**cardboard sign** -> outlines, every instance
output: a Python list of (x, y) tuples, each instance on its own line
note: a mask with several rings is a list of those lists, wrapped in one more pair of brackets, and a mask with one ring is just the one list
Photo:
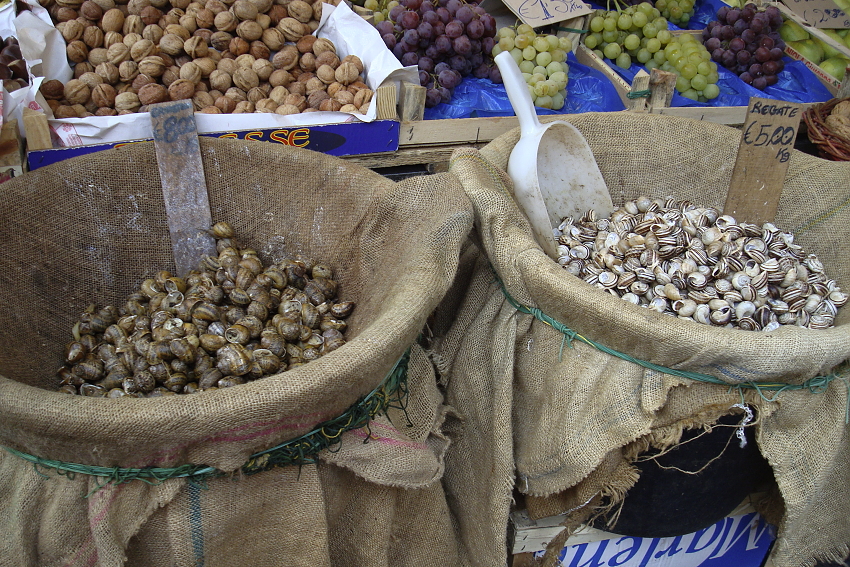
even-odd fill
[(591, 13), (593, 9), (580, 0), (504, 0), (505, 5), (524, 23), (535, 28), (556, 23), (571, 18)]
[(179, 275), (183, 276), (196, 267), (203, 255), (216, 255), (215, 239), (207, 232), (212, 225), (208, 194), (204, 176), (197, 131), (195, 126), (193, 105), (190, 99), (151, 105), (150, 110), (155, 148), (162, 186), (176, 268)]
[(809, 24), (817, 28), (824, 28), (837, 29), (850, 28), (850, 19), (845, 9), (840, 8), (839, 5), (831, 0), (782, 0), (785, 5)]
[(752, 97), (750, 101), (746, 118), (742, 130), (741, 139), (723, 214), (731, 215), (740, 221), (759, 224), (773, 221), (777, 210), (784, 183), (791, 151), (794, 145), (802, 113), (802, 105), (773, 100)]

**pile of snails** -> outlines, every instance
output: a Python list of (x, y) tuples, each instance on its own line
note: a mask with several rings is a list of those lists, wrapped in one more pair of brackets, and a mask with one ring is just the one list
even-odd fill
[(287, 259), (266, 267), (254, 250), (240, 247), (229, 224), (220, 221), (210, 230), (216, 241), (217, 256), (204, 256), (197, 269), (180, 278), (164, 270), (142, 282), (138, 290), (131, 294), (123, 306), (89, 307), (72, 329), (74, 340), (65, 347), (65, 363), (59, 371), (60, 391), (80, 395), (106, 397), (148, 397), (193, 393), (238, 385), (300, 366), (342, 346), (345, 342), (346, 319), (355, 307), (354, 302), (337, 300), (338, 285), (329, 266), (302, 259)]
[(741, 222), (710, 207), (699, 207), (689, 202), (642, 196), (626, 203), (607, 218), (599, 220), (591, 209), (578, 219), (566, 218), (554, 231), (558, 244), (559, 263), (570, 273), (599, 288), (634, 304), (698, 323), (744, 330), (774, 330), (783, 325), (794, 325), (813, 329), (832, 328), (838, 310), (849, 299), (835, 281), (826, 275), (821, 261), (794, 242), (793, 234), (781, 231), (772, 222), (761, 225)]

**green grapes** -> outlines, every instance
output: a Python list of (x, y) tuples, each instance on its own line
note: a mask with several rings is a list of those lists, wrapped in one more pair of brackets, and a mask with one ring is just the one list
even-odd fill
[[(510, 51), (518, 65), (527, 84), (535, 106), (557, 110), (563, 109), (567, 95), (566, 88), (569, 81), (568, 77), (567, 52), (572, 51), (573, 45), (569, 38), (537, 33), (534, 29), (524, 23), (517, 26), (501, 28), (496, 35), (502, 39), (493, 47), (493, 51), (502, 50), (502, 41), (509, 37), (513, 47)], [(604, 19), (601, 18), (594, 23), (591, 19), (591, 29), (595, 28), (596, 40), (602, 42), (601, 34), (604, 30)], [(617, 31), (613, 32), (617, 38)]]
[(693, 11), (693, 0), (657, 0), (654, 6), (646, 2), (617, 11), (597, 11), (591, 18), (590, 33), (585, 34), (583, 41), (586, 47), (601, 57), (611, 60), (613, 64), (622, 68), (628, 68), (634, 63), (642, 64), (648, 71), (655, 68), (677, 74), (676, 90), (688, 98), (704, 102), (719, 96), (717, 64), (713, 62), (707, 49), (690, 33), (673, 33), (668, 28), (668, 21), (681, 22)]

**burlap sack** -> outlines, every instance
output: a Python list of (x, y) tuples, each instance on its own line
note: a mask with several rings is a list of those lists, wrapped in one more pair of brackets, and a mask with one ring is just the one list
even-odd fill
[[(772, 558), (779, 567), (809, 566), (818, 559), (843, 559), (850, 550), (850, 436), (846, 430), (847, 386), (838, 378), (821, 390), (788, 390), (771, 403), (754, 390), (733, 386), (748, 381), (798, 383), (829, 372), (850, 355), (850, 314), (842, 312), (834, 329), (816, 331), (787, 327), (771, 333), (724, 330), (663, 316), (601, 292), (565, 271), (535, 244), (528, 223), (512, 201), (506, 170), (508, 157), (520, 134), (514, 129), (480, 150), (456, 150), (449, 171), (459, 177), (474, 206), (477, 244), (462, 256), (475, 267), (459, 270), (467, 278), (454, 285), (466, 294), (437, 348), (447, 384), (447, 400), (465, 419), (447, 458), (446, 490), (457, 507), (468, 512), (459, 525), (463, 540), (462, 561), (468, 565), (495, 565), (505, 562), (505, 528), (515, 481), (539, 516), (572, 511), (572, 519), (585, 520), (605, 498), (616, 503), (637, 478), (629, 462), (646, 447), (674, 445), (685, 427), (707, 426), (743, 402), (756, 409), (758, 446), (772, 466), (784, 505)], [(710, 123), (667, 117), (621, 113), (577, 115), (569, 118), (588, 140), (616, 205), (642, 194), (687, 199), (699, 205), (723, 207), (740, 136), (739, 130)], [(850, 165), (832, 163), (794, 151), (775, 223), (821, 259), (844, 290), (850, 289), (850, 266), (845, 259), (850, 240)], [(694, 371), (721, 379), (730, 385), (707, 384), (648, 369), (573, 339), (510, 303), (505, 291), (523, 308), (533, 308), (602, 346), (667, 368)]]
[[(300, 253), (333, 266), (343, 298), (357, 302), (343, 347), (304, 366), (231, 389), (154, 399), (95, 399), (58, 393), (56, 373), (74, 322), (90, 302), (123, 304), (128, 294), (158, 269), (174, 269), (160, 182), (152, 144), (143, 143), (65, 161), (4, 184), (0, 228), (6, 250), (1, 256), (0, 445), (44, 460), (36, 466), (16, 455), (0, 449), (0, 564), (43, 567), (112, 566), (378, 565), (438, 565), (455, 561), (457, 545), (441, 480), (448, 441), (441, 430), (448, 410), (437, 387), (433, 366), (417, 343), (417, 336), (454, 277), (461, 243), (471, 229), (472, 209), (456, 178), (443, 174), (394, 183), (367, 169), (315, 152), (265, 143), (202, 139), (201, 146), (213, 220), (231, 222), (241, 243), (255, 247), (266, 262)], [(317, 463), (240, 472), (249, 457), (311, 431), (319, 423), (338, 416), (381, 384), (409, 348), (405, 398), (364, 428), (347, 431), (339, 444), (319, 454)], [(217, 478), (118, 481), (97, 489), (107, 479), (87, 474), (57, 473), (46, 460), (124, 468), (206, 465), (229, 474)]]

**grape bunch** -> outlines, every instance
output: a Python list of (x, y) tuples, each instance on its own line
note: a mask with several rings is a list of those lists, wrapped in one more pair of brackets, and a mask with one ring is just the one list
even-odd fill
[(632, 6), (637, 5), (643, 2), (648, 2), (659, 10), (661, 16), (680, 27), (684, 27), (690, 20), (693, 15), (695, 0), (618, 0), (618, 4), (622, 6)]
[(385, 44), (404, 66), (418, 66), (420, 85), (426, 86), (426, 106), (431, 107), (450, 101), (454, 88), (467, 76), (471, 74), (478, 78), (491, 78), (500, 77), (490, 54), (496, 42), (496, 20), (472, 0), (391, 0), (381, 7), (379, 0), (366, 0), (363, 6), (374, 11), (376, 18), (375, 25)]
[(702, 41), (711, 54), (713, 60), (738, 75), (740, 79), (758, 89), (763, 90), (777, 82), (777, 76), (784, 68), (783, 60), (785, 45), (778, 31), (783, 22), (780, 10), (775, 6), (769, 6), (762, 10), (752, 3), (748, 3), (742, 8), (723, 6), (717, 11), (717, 20), (710, 22), (703, 32)]
[(716, 98), (719, 94), (717, 64), (713, 62), (707, 49), (690, 33), (674, 34), (668, 30), (668, 20), (661, 14), (659, 9), (646, 1), (617, 11), (599, 11), (589, 21), (590, 32), (584, 36), (584, 44), (600, 57), (610, 59), (619, 67), (627, 69), (635, 62), (643, 65), (648, 71), (654, 68), (676, 73), (677, 77), (676, 88), (684, 97), (703, 102)]
[[(569, 38), (548, 34), (537, 34), (529, 24), (521, 24), (515, 27), (503, 27), (498, 30), (498, 42), (491, 51), (493, 57), (504, 51), (510, 52), (520, 69), (529, 87), (529, 91), (535, 106), (557, 110), (563, 108), (567, 95), (566, 90), (569, 68), (566, 62), (567, 55), (572, 49), (572, 43)], [(494, 78), (494, 82), (501, 82), (500, 78)]]

